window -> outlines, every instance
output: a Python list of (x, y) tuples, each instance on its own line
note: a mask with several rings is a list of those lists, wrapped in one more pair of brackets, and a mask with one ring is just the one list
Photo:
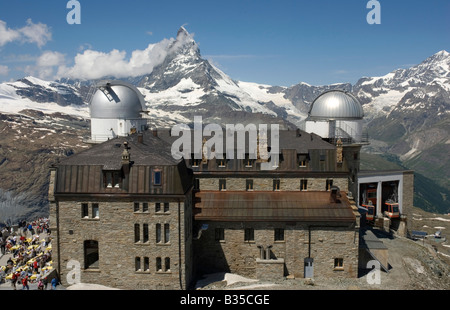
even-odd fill
[(81, 206), (81, 215), (83, 219), (93, 218), (98, 219), (99, 217), (99, 204), (97, 203), (92, 203), (90, 209), (88, 203), (82, 203)]
[(157, 185), (157, 186), (161, 185), (162, 178), (161, 177), (161, 171), (159, 170), (154, 170), (153, 173), (153, 185)]
[(141, 271), (141, 261), (140, 257), (136, 257), (135, 260), (135, 270), (137, 271)]
[(253, 161), (255, 160), (250, 158), (250, 154), (246, 154), (245, 157), (244, 161), (245, 167), (252, 167), (253, 165)]
[(88, 204), (86, 203), (82, 203), (81, 208), (82, 206), (82, 218), (88, 218), (89, 216), (89, 211)]
[(194, 190), (199, 190), (200, 188), (200, 180), (196, 178), (194, 181)]
[(103, 172), (104, 186), (106, 188), (121, 188), (122, 178), (121, 172), (117, 171), (105, 171)]
[(84, 261), (85, 269), (98, 269), (99, 267), (99, 249), (98, 242), (94, 240), (87, 240), (85, 241), (84, 242)]
[(155, 212), (160, 212), (161, 210), (161, 204), (159, 203), (155, 203)]
[(161, 224), (157, 223), (159, 224), (156, 224), (156, 243), (160, 243), (161, 241)]
[(219, 190), (222, 191), (226, 190), (226, 179), (219, 179)]
[(162, 271), (162, 262), (161, 257), (157, 257), (156, 260), (156, 271)]
[(280, 180), (278, 179), (274, 179), (273, 182), (273, 190), (275, 191), (279, 191), (280, 189)]
[(165, 260), (165, 270), (166, 272), (170, 272), (170, 258), (166, 257)]
[(199, 167), (199, 166), (201, 163), (201, 159), (197, 159), (195, 158), (195, 154), (191, 154), (191, 160), (190, 160), (192, 168), (193, 167)]
[(144, 271), (149, 271), (149, 259), (148, 257), (144, 257)]
[(139, 224), (135, 224), (134, 227), (134, 239), (135, 241), (133, 242), (139, 242), (140, 240), (140, 226)]
[(224, 155), (222, 159), (216, 159), (216, 160), (218, 167), (224, 168), (225, 166), (226, 168), (226, 159)]
[(170, 241), (170, 225), (168, 224), (164, 224), (164, 233), (165, 243), (169, 243)]
[(93, 203), (92, 206), (92, 216), (93, 218), (97, 218), (98, 220), (99, 216), (99, 204), (97, 203)]
[(215, 231), (215, 240), (218, 241), (224, 241), (224, 228), (216, 228)]
[[(137, 202), (135, 202), (134, 205), (134, 212), (141, 212), (141, 203)], [(148, 203), (142, 203), (142, 212), (148, 212)]]
[(165, 203), (164, 204), (164, 212), (169, 212), (169, 203), (167, 202)]
[(275, 232), (274, 239), (276, 241), (284, 241), (284, 229), (280, 228), (275, 228), (274, 234)]
[(254, 241), (254, 229), (252, 228), (246, 228), (245, 230), (244, 237), (244, 241)]
[(343, 258), (335, 258), (334, 261), (334, 268), (337, 269), (343, 269)]
[(148, 224), (143, 224), (143, 242), (148, 242), (149, 240), (149, 231)]
[(326, 191), (330, 191), (332, 186), (333, 186), (333, 180), (331, 179), (327, 179), (326, 182)]
[(246, 190), (248, 191), (252, 191), (253, 189), (253, 180), (251, 179), (247, 179), (246, 182)]
[(306, 191), (307, 189), (307, 181), (306, 179), (302, 179), (300, 182), (300, 190), (302, 191)]

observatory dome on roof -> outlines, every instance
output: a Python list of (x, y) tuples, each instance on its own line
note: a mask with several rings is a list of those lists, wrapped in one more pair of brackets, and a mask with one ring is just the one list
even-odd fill
[(147, 120), (143, 115), (147, 113), (145, 99), (136, 87), (126, 82), (114, 80), (107, 80), (97, 83), (92, 89), (93, 95), (90, 101), (91, 131), (90, 143), (100, 143), (120, 136), (121, 137), (144, 131), (147, 127)]
[(364, 112), (362, 107), (357, 98), (347, 92), (340, 90), (332, 90), (324, 93), (315, 99), (311, 106), (309, 113), (309, 118), (312, 120), (337, 119), (343, 120), (362, 119), (364, 116)]
[(131, 84), (121, 81), (103, 81), (96, 85), (97, 89), (91, 100), (90, 107), (91, 118), (106, 119), (133, 119), (140, 118), (142, 113), (145, 109), (145, 102), (141, 93)]

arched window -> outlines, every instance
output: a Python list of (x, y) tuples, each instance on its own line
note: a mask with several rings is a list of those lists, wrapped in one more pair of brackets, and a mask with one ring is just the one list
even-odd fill
[(84, 243), (84, 255), (85, 269), (98, 269), (99, 267), (99, 252), (98, 241), (92, 240), (85, 240)]

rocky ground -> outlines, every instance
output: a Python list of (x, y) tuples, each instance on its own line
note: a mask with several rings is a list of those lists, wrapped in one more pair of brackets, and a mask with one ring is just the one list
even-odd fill
[[(24, 110), (17, 114), (0, 113), (0, 217), (2, 222), (9, 219), (13, 222), (27, 218), (36, 218), (42, 216), (48, 216), (48, 199), (49, 167), (60, 159), (81, 151), (89, 146), (82, 141), (89, 133), (89, 123), (84, 119), (59, 113), (45, 114), (35, 110)], [(13, 209), (9, 212), (8, 208)]]

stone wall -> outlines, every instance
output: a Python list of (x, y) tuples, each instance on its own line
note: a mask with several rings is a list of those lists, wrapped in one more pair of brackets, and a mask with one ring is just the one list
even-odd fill
[[(283, 276), (290, 275), (299, 278), (304, 277), (304, 259), (310, 255), (314, 260), (314, 274), (318, 277), (357, 277), (358, 257), (358, 229), (353, 225), (345, 227), (330, 227), (325, 224), (321, 227), (311, 226), (311, 240), (307, 223), (283, 223), (271, 222), (265, 223), (251, 222), (207, 222), (208, 227), (199, 240), (194, 240), (194, 263), (199, 269), (199, 273), (230, 272), (256, 279), (261, 273), (257, 271), (257, 260), (261, 259), (261, 246), (266, 250), (270, 246), (270, 259), (284, 259), (284, 269)], [(246, 228), (254, 228), (254, 241), (244, 241)], [(284, 228), (284, 240), (275, 242), (275, 228)], [(224, 240), (216, 240), (216, 229), (224, 229)], [(335, 268), (335, 258), (343, 259), (343, 267)]]
[(414, 174), (411, 170), (410, 172), (404, 172), (403, 175), (403, 214), (404, 214), (408, 216), (409, 215), (411, 219), (413, 217), (409, 213), (413, 205), (414, 191)]
[(284, 259), (262, 259), (256, 258), (256, 278), (262, 280), (271, 280), (269, 281), (279, 280), (283, 279), (284, 275), (284, 268), (285, 264)]
[[(300, 182), (303, 178), (278, 178), (280, 181), (280, 191), (300, 191)], [(246, 180), (251, 178), (225, 178), (226, 182), (226, 190), (231, 191), (246, 191)], [(273, 182), (274, 178), (253, 178), (253, 191), (273, 191)], [(327, 178), (307, 178), (307, 190), (312, 191), (326, 191), (326, 186)], [(200, 190), (219, 190), (219, 178), (199, 178), (199, 186)], [(333, 186), (338, 186), (341, 191), (348, 191), (348, 182), (347, 178), (333, 178)]]
[[(190, 220), (191, 216), (190, 194), (186, 202), (170, 200), (168, 212), (155, 212), (155, 201), (148, 201), (148, 211), (142, 212), (142, 201), (138, 212), (134, 211), (134, 201), (60, 201), (55, 203), (51, 209), (52, 217), (59, 220), (54, 242), (54, 258), (55, 268), (59, 270), (62, 283), (67, 286), (67, 276), (74, 267), (68, 266), (69, 261), (79, 262), (81, 269), (81, 283), (94, 283), (124, 289), (185, 289), (192, 277), (190, 267), (186, 272), (185, 265), (192, 266), (192, 232)], [(94, 240), (98, 242), (98, 266), (85, 268), (84, 240)], [(89, 218), (81, 218), (81, 203), (88, 203), (89, 209), (93, 203), (98, 203), (99, 209), (99, 217), (94, 219), (90, 213)], [(169, 242), (156, 243), (156, 226), (159, 222), (162, 228), (162, 238), (164, 238), (164, 224), (168, 224), (170, 229)], [(143, 242), (143, 224), (148, 224), (148, 242)], [(135, 242), (135, 224), (139, 224), (140, 241)], [(141, 270), (136, 270), (136, 257), (141, 259)], [(157, 270), (157, 257), (161, 257), (162, 270)], [(165, 258), (170, 258), (170, 269), (166, 271)], [(148, 270), (145, 270), (144, 261), (148, 260)], [(185, 225), (189, 225), (187, 231), (185, 236)]]

